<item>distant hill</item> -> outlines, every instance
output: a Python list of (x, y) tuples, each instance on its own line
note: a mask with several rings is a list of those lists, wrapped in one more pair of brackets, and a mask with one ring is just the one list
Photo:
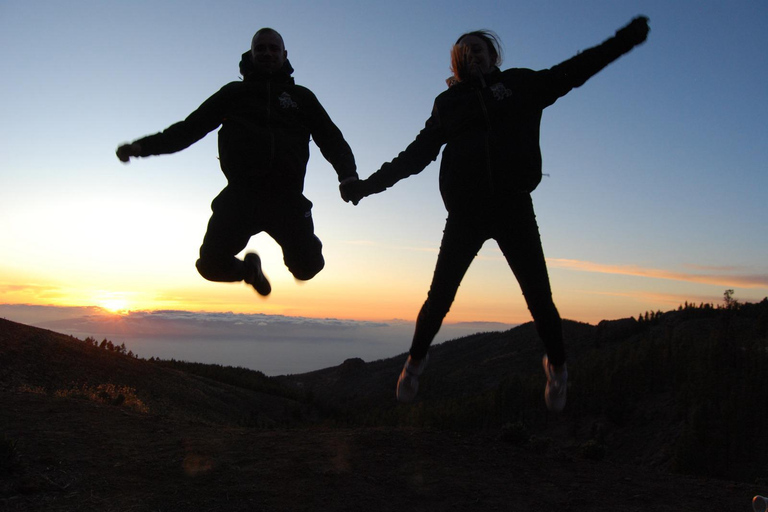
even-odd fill
[[(316, 416), (311, 407), (274, 388), (262, 373), (241, 369), (223, 369), (214, 365), (199, 365), (168, 361), (148, 361), (122, 353), (121, 347), (107, 348), (107, 341), (81, 340), (51, 331), (0, 319), (0, 390), (24, 390), (42, 394), (77, 397), (121, 405), (129, 409), (172, 418), (236, 425), (268, 426), (289, 424)], [(227, 375), (246, 374), (247, 378), (239, 379), (239, 385), (228, 384), (225, 378), (206, 378), (201, 373), (215, 374), (218, 369)]]
[[(418, 401), (427, 402), (442, 399), (473, 396), (495, 388), (503, 381), (512, 376), (537, 376), (542, 383), (544, 378), (541, 363), (544, 349), (531, 322), (506, 331), (479, 333), (434, 345), (431, 349), (428, 369), (423, 378)], [(408, 354), (404, 353), (394, 357), (366, 363), (359, 359), (348, 359), (338, 366), (302, 374), (276, 377), (277, 382), (309, 392), (320, 404), (349, 413), (362, 412), (375, 408), (395, 407), (395, 382)], [(564, 330), (571, 358), (577, 359), (592, 347), (597, 327), (588, 324), (564, 321)]]

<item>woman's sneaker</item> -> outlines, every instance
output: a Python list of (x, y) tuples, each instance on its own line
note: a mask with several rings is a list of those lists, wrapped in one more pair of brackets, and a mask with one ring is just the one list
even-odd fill
[(561, 370), (557, 370), (550, 364), (546, 355), (543, 357), (543, 365), (547, 381), (545, 392), (545, 403), (550, 411), (558, 412), (562, 411), (566, 403), (567, 383), (567, 366), (564, 364)]
[(271, 285), (265, 276), (262, 271), (260, 257), (255, 253), (249, 253), (244, 256), (244, 261), (246, 269), (244, 281), (253, 286), (257, 293), (263, 296), (268, 296), (271, 292)]
[(396, 397), (399, 402), (408, 403), (413, 401), (418, 390), (419, 385), (418, 378), (423, 373), (428, 361), (428, 356), (417, 362), (409, 355), (398, 379), (396, 393)]

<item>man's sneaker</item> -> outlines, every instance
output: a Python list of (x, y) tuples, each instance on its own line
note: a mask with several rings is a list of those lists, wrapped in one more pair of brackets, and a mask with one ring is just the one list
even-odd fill
[(246, 275), (244, 279), (245, 282), (253, 286), (257, 293), (263, 296), (268, 296), (271, 292), (271, 285), (265, 276), (262, 271), (260, 257), (255, 253), (249, 253), (244, 256), (244, 261), (246, 269)]
[(567, 383), (567, 366), (564, 364), (561, 370), (557, 370), (550, 364), (546, 355), (543, 357), (543, 365), (547, 381), (545, 392), (545, 400), (547, 407), (550, 411), (558, 412), (562, 411), (566, 403)]
[(413, 401), (418, 390), (419, 385), (418, 378), (423, 373), (428, 361), (428, 356), (417, 362), (409, 356), (399, 376), (397, 384), (396, 396), (398, 401), (404, 403), (408, 403)]

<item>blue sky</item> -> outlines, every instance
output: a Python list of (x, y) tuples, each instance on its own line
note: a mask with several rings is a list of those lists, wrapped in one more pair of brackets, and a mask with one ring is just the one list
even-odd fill
[[(736, 299), (757, 301), (768, 295), (768, 200), (768, 148), (768, 3), (761, 1), (632, 1), (406, 2), (112, 1), (7, 1), (0, 3), (0, 181), (0, 220), (4, 237), (0, 250), (0, 302), (82, 307), (121, 304), (130, 309), (176, 309), (379, 321), (394, 318), (412, 321), (426, 295), (446, 215), (437, 188), (438, 164), (353, 208), (339, 199), (334, 172), (313, 146), (305, 187), (329, 264), (315, 280), (298, 286), (284, 268), (278, 246), (260, 234), (248, 248), (260, 251), (275, 292), (265, 301), (243, 286), (204, 282), (193, 267), (210, 211), (210, 201), (226, 183), (217, 165), (215, 132), (184, 152), (122, 164), (113, 156), (116, 145), (162, 129), (183, 118), (225, 83), (239, 79), (237, 63), (256, 29), (268, 25), (282, 32), (297, 81), (313, 90), (352, 145), (363, 178), (402, 151), (424, 125), (435, 96), (445, 89), (450, 46), (463, 31), (491, 28), (504, 40), (505, 67), (548, 68), (603, 40), (640, 13), (651, 18), (650, 39), (545, 111), (541, 137), (546, 177), (533, 196), (556, 301), (564, 317), (590, 322), (673, 308), (683, 302), (719, 301), (725, 289), (734, 288)], [(519, 288), (494, 243), (488, 242), (469, 271), (447, 321), (523, 322), (529, 319)]]

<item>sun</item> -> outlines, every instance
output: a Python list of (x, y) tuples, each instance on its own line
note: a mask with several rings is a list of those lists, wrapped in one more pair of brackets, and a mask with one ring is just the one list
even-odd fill
[(122, 298), (116, 298), (114, 297), (112, 298), (103, 299), (98, 302), (99, 307), (111, 313), (118, 314), (126, 313), (129, 309), (129, 304), (127, 300)]

